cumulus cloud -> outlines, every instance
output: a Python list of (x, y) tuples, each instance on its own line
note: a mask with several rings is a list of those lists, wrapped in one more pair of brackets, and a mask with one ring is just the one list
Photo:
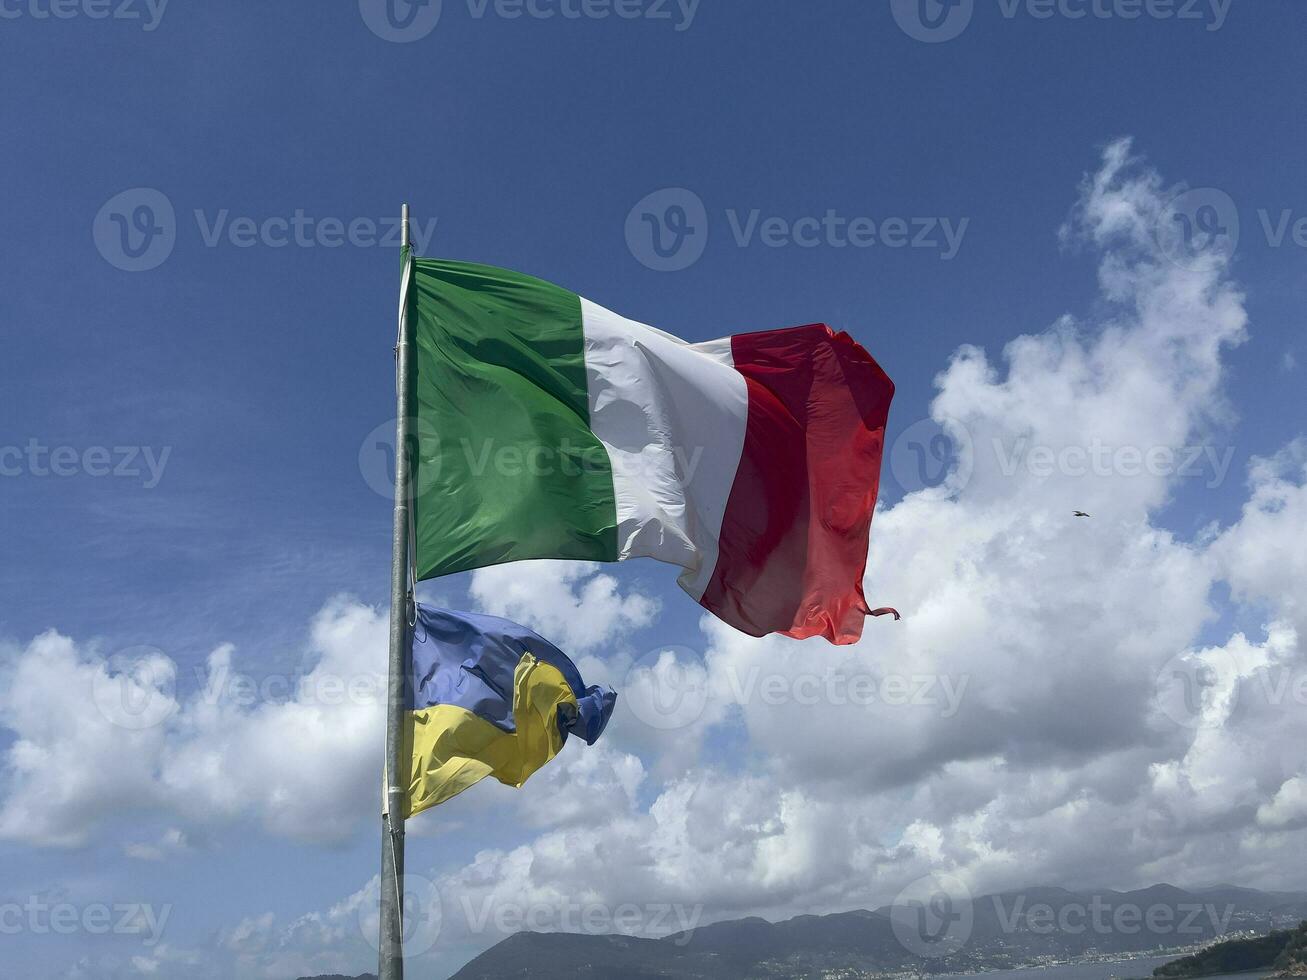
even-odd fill
[(147, 652), (134, 661), (136, 671), (116, 674), (107, 662), (80, 652), (71, 639), (50, 630), (7, 661), (0, 689), (0, 719), (15, 737), (5, 756), (3, 804), (0, 808), (0, 837), (40, 844), (72, 846), (86, 843), (95, 812), (144, 812), (158, 803), (158, 783), (152, 762), (166, 750), (166, 732), (154, 723), (138, 728), (132, 705), (167, 716), (177, 706), (170, 690), (176, 668), (160, 654)]
[(622, 594), (613, 575), (596, 573), (599, 566), (588, 563), (557, 561), (528, 561), (479, 569), (472, 574), (470, 593), (484, 611), (528, 625), (564, 649), (581, 653), (589, 652), (609, 640), (649, 625), (658, 611), (657, 601), (637, 593)]
[(1307, 825), (1307, 778), (1295, 776), (1284, 783), (1270, 801), (1260, 806), (1257, 814), (1259, 823), (1268, 827), (1280, 829)]
[(17, 735), (4, 760), (4, 801), (0, 806), (0, 837), (41, 845), (84, 845), (99, 821), (122, 812), (180, 817), (194, 824), (254, 815), (273, 833), (310, 839), (339, 839), (367, 809), (364, 800), (379, 798), (377, 733), (384, 719), (379, 697), (387, 631), (375, 610), (343, 598), (329, 603), (310, 625), (312, 667), (301, 676), (255, 680), (236, 671), (233, 648), (222, 645), (206, 659), (202, 687), (192, 695), (178, 694), (178, 667), (159, 650), (103, 660), (92, 645), (83, 651), (69, 638), (48, 632), (19, 653), (6, 674), (0, 721)]
[(1302, 544), (1307, 538), (1307, 439), (1299, 439), (1271, 458), (1255, 459), (1249, 476), (1250, 496), (1239, 521), (1221, 534), (1212, 549), (1221, 566), (1222, 575), (1242, 601), (1257, 603), (1279, 615), (1290, 617), (1301, 633), (1307, 630), (1307, 551)]
[[(187, 830), (253, 818), (273, 835), (318, 843), (340, 842), (378, 812), (387, 626), (385, 614), (344, 596), (330, 601), (311, 622), (304, 669), (285, 675), (243, 671), (234, 648), (220, 645), (197, 672), (198, 690), (184, 692), (189, 675), (159, 650), (140, 649), (106, 658), (95, 648), (50, 631), (8, 655), (0, 669), (0, 724), (15, 735), (0, 768), (0, 838), (44, 846), (85, 845), (100, 822), (125, 813), (181, 821), (157, 841), (124, 841), (127, 856), (152, 861), (187, 847)], [(532, 804), (551, 790), (602, 801), (629, 797), (642, 777), (638, 759), (601, 748), (586, 758), (566, 758), (537, 779), (545, 784), (522, 803), (528, 821), (537, 825), (569, 819), (566, 807)], [(597, 614), (568, 630), (592, 645), (611, 639), (622, 624), (652, 613), (648, 601), (620, 593), (609, 577), (573, 570), (554, 576), (551, 597), (564, 607)], [(506, 601), (515, 609), (513, 590), (505, 589)]]

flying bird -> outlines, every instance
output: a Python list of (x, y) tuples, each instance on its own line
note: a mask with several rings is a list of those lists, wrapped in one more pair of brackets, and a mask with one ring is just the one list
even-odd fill
[(1092, 516), (1085, 512), (1077, 510), (1078, 511), (1074, 511), (1073, 516), (1079, 518), (1088, 518)]

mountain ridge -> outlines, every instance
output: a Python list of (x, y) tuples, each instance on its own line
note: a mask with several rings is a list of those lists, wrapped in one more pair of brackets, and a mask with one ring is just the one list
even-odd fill
[(1267, 932), (1279, 925), (1295, 925), (1307, 916), (1307, 892), (1266, 892), (1221, 884), (1196, 891), (1162, 883), (1128, 891), (1080, 890), (1041, 886), (986, 895), (956, 905), (967, 921), (966, 936), (956, 947), (928, 948), (904, 921), (902, 905), (816, 915), (802, 914), (774, 922), (757, 917), (723, 921), (657, 939), (602, 935), (518, 932), (480, 954), (453, 975), (450, 980), (504, 980), (529, 976), (534, 980), (624, 978), (635, 980), (753, 980), (802, 980), (833, 969), (849, 980), (907, 971), (926, 973), (979, 972), (1093, 957), (1104, 958), (1182, 951), (1207, 943), (1224, 934)]

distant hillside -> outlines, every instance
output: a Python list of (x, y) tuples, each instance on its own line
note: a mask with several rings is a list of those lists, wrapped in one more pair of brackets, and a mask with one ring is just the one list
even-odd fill
[[(919, 957), (896, 938), (892, 914), (902, 922), (902, 910), (887, 908), (797, 917), (777, 924), (756, 918), (716, 923), (684, 934), (653, 940), (611, 935), (520, 933), (508, 938), (468, 963), (452, 980), (597, 980), (618, 977), (642, 980), (738, 980), (757, 977), (782, 980), (839, 972), (846, 980), (904, 971), (938, 974), (988, 971), (1074, 960), (1175, 952), (1210, 942), (1228, 932), (1264, 933), (1307, 919), (1307, 893), (1268, 893), (1228, 886), (1192, 891), (1165, 884), (1130, 892), (1078, 893), (1059, 888), (1038, 888), (977, 898), (965, 907), (970, 923), (965, 942), (935, 957)], [(1165, 910), (1172, 926), (1151, 930), (1133, 919), (1123, 927), (1110, 926), (1115, 910)], [(1085, 911), (1097, 907), (1108, 928), (1086, 927)], [(1283, 944), (1264, 962), (1268, 969)]]

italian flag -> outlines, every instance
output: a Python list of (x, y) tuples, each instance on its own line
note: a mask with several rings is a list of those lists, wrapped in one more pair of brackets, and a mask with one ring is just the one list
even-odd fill
[(679, 566), (682, 589), (726, 623), (750, 635), (824, 636), (835, 643), (855, 642), (869, 613), (862, 586), (893, 383), (870, 355), (848, 336), (820, 324), (748, 333), (693, 344), (610, 311), (556, 285), (501, 268), (405, 255), (404, 302), (412, 329), (414, 544), (419, 580), (503, 562), (542, 558), (616, 561), (645, 556)]

